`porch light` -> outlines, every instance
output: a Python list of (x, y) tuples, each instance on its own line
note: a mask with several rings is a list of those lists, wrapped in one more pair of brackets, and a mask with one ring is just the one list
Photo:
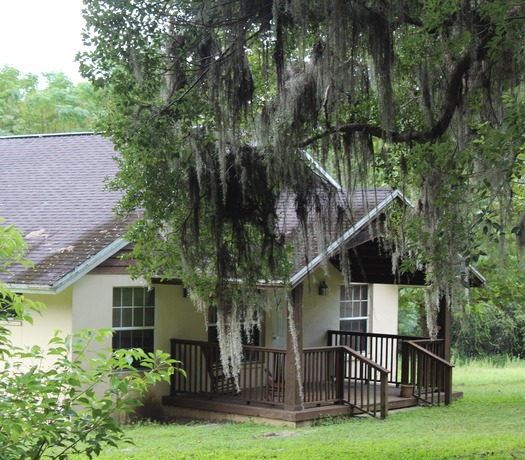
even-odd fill
[(325, 281), (326, 280), (324, 280), (320, 282), (318, 289), (318, 294), (321, 296), (326, 296), (328, 293), (328, 287)]

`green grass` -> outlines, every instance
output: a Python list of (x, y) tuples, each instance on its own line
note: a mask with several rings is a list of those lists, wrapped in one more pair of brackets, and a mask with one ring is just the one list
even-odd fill
[(135, 445), (124, 445), (117, 449), (107, 448), (100, 458), (116, 460), (123, 459), (215, 459), (428, 459), (466, 459), (479, 458), (502, 459), (525, 458), (525, 362), (507, 362), (504, 367), (487, 362), (476, 362), (456, 367), (454, 373), (454, 389), (463, 391), (465, 396), (448, 407), (424, 408), (393, 412), (384, 421), (361, 417), (342, 420), (330, 419), (321, 420), (318, 426), (298, 429), (279, 428), (249, 424), (210, 424), (200, 423), (163, 425), (147, 424), (131, 426), (125, 430), (134, 439)]

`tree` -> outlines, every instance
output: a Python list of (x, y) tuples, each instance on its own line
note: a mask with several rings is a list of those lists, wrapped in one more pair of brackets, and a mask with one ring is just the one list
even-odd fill
[[(323, 242), (348, 210), (338, 208), (329, 189), (305, 167), (303, 151), (307, 150), (351, 192), (358, 186), (386, 183), (400, 188), (413, 198), (414, 210), (400, 210), (387, 221), (397, 271), (425, 266), (429, 285), (426, 301), (431, 335), (436, 335), (436, 313), (441, 297), (450, 305), (458, 301), (468, 276), (466, 267), (482, 253), (474, 235), (478, 227), (507, 227), (512, 181), (521, 177), (523, 141), (523, 49), (525, 9), (521, 0), (472, 1), (384, 0), (261, 0), (211, 1), (165, 0), (146, 4), (136, 0), (85, 1), (85, 41), (92, 49), (80, 56), (82, 72), (97, 85), (109, 89), (111, 110), (105, 124), (122, 155), (121, 170), (113, 186), (127, 193), (120, 206), (121, 213), (143, 208), (144, 215), (131, 232), (140, 273), (182, 277), (202, 306), (212, 302), (219, 306), (219, 340), (224, 346), (239, 338), (240, 316), (250, 317), (259, 302), (255, 287), (259, 280), (286, 279), (288, 248), (275, 224), (276, 201), (286, 192), (294, 199), (305, 241), (313, 234)], [(238, 365), (240, 360), (222, 346), (224, 363)], [(308, 223), (328, 220), (328, 224), (312, 226)]]
[[(37, 346), (18, 348), (11, 343), (8, 322), (15, 320), (31, 321), (30, 311), (37, 311), (44, 307), (12, 291), (0, 282), (0, 369), (2, 376), (0, 380), (0, 450), (2, 458), (38, 459), (42, 458), (67, 459), (71, 453), (85, 453), (90, 458), (99, 455), (105, 445), (115, 446), (120, 442), (130, 442), (113, 416), (119, 413), (131, 412), (140, 404), (140, 398), (149, 387), (162, 380), (168, 381), (177, 362), (161, 351), (147, 354), (140, 350), (120, 350), (113, 352), (90, 352), (93, 342), (103, 342), (112, 331), (83, 330), (64, 338), (57, 332), (50, 341), (47, 350)], [(0, 226), (0, 271), (6, 272), (13, 263), (29, 263), (24, 260), (25, 244), (20, 233), (11, 226)], [(132, 362), (140, 362), (144, 370), (140, 372), (132, 366)], [(52, 358), (53, 364), (42, 364)]]
[(33, 74), (22, 75), (19, 71), (11, 67), (6, 67), (0, 68), (0, 135), (6, 135), (16, 133), (18, 129), (18, 124), (21, 118), (20, 111), (21, 102), (27, 93), (35, 91), (37, 86), (37, 76)]
[(105, 108), (103, 91), (95, 92), (93, 86), (85, 81), (75, 85), (61, 72), (43, 74), (45, 81), (43, 87), (39, 87), (37, 74), (24, 74), (11, 67), (6, 66), (0, 69), (0, 135), (60, 133), (87, 131), (95, 129), (98, 115)]

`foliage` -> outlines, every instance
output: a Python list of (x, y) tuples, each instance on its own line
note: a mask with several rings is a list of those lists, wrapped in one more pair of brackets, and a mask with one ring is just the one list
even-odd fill
[(487, 278), (487, 283), (484, 289), (476, 289), (471, 291), (469, 301), (463, 311), (459, 311), (454, 317), (453, 326), (453, 340), (456, 353), (463, 357), (504, 355), (525, 358), (525, 296), (523, 274), (525, 260), (516, 255), (515, 247), (507, 247), (507, 253), (502, 261), (496, 254), (492, 254), (481, 263), (479, 267)]
[(482, 361), (454, 367), (454, 388), (464, 392), (464, 397), (447, 407), (433, 408), (420, 408), (408, 411), (392, 411), (386, 420), (358, 417), (346, 419), (341, 423), (323, 423), (319, 426), (294, 429), (252, 424), (204, 423), (177, 421), (173, 424), (135, 425), (126, 428), (127, 434), (137, 442), (128, 449), (108, 450), (100, 458), (115, 460), (133, 459), (148, 460), (154, 455), (158, 460), (176, 459), (335, 459), (348, 458), (371, 459), (480, 459), (484, 458), (501, 459), (522, 458), (525, 454), (522, 438), (525, 422), (523, 416), (525, 383), (523, 377), (525, 366), (524, 361), (508, 363), (503, 367), (496, 367)]
[(399, 290), (398, 321), (398, 333), (401, 335), (428, 337), (428, 329), (426, 323), (426, 311), (424, 301), (424, 291), (420, 288), (405, 288)]
[[(46, 348), (35, 346), (20, 348), (11, 343), (9, 321), (30, 321), (29, 310), (38, 310), (43, 307), (22, 296), (13, 292), (0, 282), (0, 371), (2, 375), (0, 382), (0, 457), (7, 459), (19, 458), (38, 459), (42, 458), (65, 459), (72, 453), (85, 453), (91, 458), (100, 454), (104, 446), (115, 446), (122, 441), (129, 441), (113, 415), (134, 411), (146, 389), (160, 381), (168, 381), (177, 362), (161, 351), (148, 354), (139, 349), (110, 352), (92, 349), (93, 344), (104, 342), (112, 331), (82, 330), (64, 338), (57, 331)], [(0, 268), (6, 272), (11, 264), (21, 260), (25, 245), (20, 233), (13, 228), (0, 226)], [(132, 366), (133, 361), (141, 362), (142, 372)]]
[(62, 73), (47, 73), (43, 74), (45, 82), (40, 88), (38, 75), (32, 74), (24, 74), (9, 66), (0, 67), (0, 135), (38, 134), (92, 131), (95, 127), (98, 115), (102, 112), (105, 105), (102, 91), (96, 92), (90, 83), (82, 82), (75, 85)]
[[(108, 89), (110, 109), (104, 124), (122, 154), (121, 171), (113, 187), (127, 192), (120, 206), (121, 213), (141, 209), (145, 213), (129, 235), (137, 247), (138, 273), (182, 277), (202, 306), (215, 302), (234, 331), (220, 343), (240, 337), (237, 314), (257, 303), (257, 282), (288, 279), (289, 242), (308, 255), (310, 242), (332, 240), (352, 218), (351, 212), (334, 199), (334, 191), (313, 173), (304, 154), (306, 150), (339, 180), (350, 195), (359, 186), (387, 183), (401, 189), (413, 199), (414, 211), (405, 210), (387, 220), (395, 261), (405, 261), (394, 270), (426, 268), (429, 287), (426, 299), (431, 336), (437, 335), (435, 316), (442, 296), (452, 306), (460, 301), (468, 275), (466, 267), (481, 255), (475, 232), (479, 229), (496, 238), (501, 231), (515, 226), (508, 213), (513, 181), (520, 179), (523, 150), (523, 74), (524, 8), (522, 0), (471, 1), (399, 0), (388, 2), (380, 0), (268, 0), (210, 1), (169, 0), (145, 3), (137, 0), (85, 0), (85, 43), (92, 48), (80, 57), (82, 73), (98, 86)], [(300, 224), (297, 240), (276, 224), (277, 203), (284, 197), (294, 204)], [(243, 280), (234, 289), (231, 280)], [(343, 266), (343, 272), (351, 274), (351, 267)]]

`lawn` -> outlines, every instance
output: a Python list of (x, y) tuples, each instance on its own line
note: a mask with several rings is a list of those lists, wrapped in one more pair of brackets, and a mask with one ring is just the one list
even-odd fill
[(384, 421), (362, 417), (342, 420), (330, 419), (321, 420), (317, 426), (298, 429), (277, 428), (252, 424), (212, 424), (200, 423), (160, 425), (144, 424), (127, 427), (127, 433), (134, 441), (136, 445), (123, 445), (119, 449), (107, 448), (100, 458), (113, 460), (126, 459), (148, 460), (181, 459), (370, 459), (464, 459), (479, 458), (502, 459), (525, 458), (525, 362), (511, 362), (500, 368), (485, 361), (456, 367), (454, 373), (454, 388), (463, 391), (465, 396), (448, 407), (422, 408), (393, 412)]

